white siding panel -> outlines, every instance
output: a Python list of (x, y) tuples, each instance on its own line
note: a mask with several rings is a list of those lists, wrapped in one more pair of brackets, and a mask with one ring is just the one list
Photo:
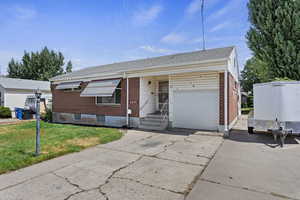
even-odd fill
[(0, 102), (0, 106), (4, 106), (4, 100), (5, 96), (4, 98), (5, 93), (5, 89), (1, 86), (0, 87), (0, 91), (1, 95)]
[(169, 80), (169, 119), (172, 123), (173, 119), (173, 115), (174, 93), (176, 91), (199, 90), (197, 91), (206, 90), (219, 90), (219, 73), (217, 72), (209, 72), (205, 73), (201, 72), (195, 72), (191, 73), (187, 73), (169, 76)]

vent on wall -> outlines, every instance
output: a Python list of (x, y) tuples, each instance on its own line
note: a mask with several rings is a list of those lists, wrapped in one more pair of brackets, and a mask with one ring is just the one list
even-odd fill
[(74, 120), (79, 121), (77, 120), (81, 120), (81, 114), (74, 114)]
[(65, 115), (63, 114), (59, 114), (59, 120), (63, 122), (67, 121), (67, 119)]
[(99, 123), (105, 123), (105, 116), (103, 115), (96, 115), (97, 121)]

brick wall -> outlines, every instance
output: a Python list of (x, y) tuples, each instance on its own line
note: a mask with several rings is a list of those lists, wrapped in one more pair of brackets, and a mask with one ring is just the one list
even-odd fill
[[(126, 116), (126, 80), (122, 78), (121, 83), (122, 90), (121, 91), (121, 105), (96, 105), (95, 97), (80, 97), (81, 91), (69, 91), (57, 90), (55, 89), (56, 85), (51, 85), (51, 87), (53, 98), (53, 112), (62, 113), (71, 113), (94, 114), (112, 116)], [(140, 89), (139, 82), (140, 84), (139, 78), (130, 78), (129, 81), (129, 108), (132, 109), (132, 117), (139, 117), (139, 87)], [(83, 90), (88, 83), (85, 82), (81, 84)]]
[(224, 125), (224, 73), (220, 73), (219, 76), (219, 123), (220, 125)]
[[(237, 83), (232, 75), (228, 72), (228, 124), (230, 124), (238, 115), (238, 92)], [(219, 76), (219, 88), (220, 86), (219, 93), (219, 110), (220, 108), (219, 123), (220, 125), (224, 125), (224, 73), (220, 73)]]
[(228, 110), (229, 110), (228, 114), (228, 118), (229, 124), (235, 120), (235, 119), (238, 115), (238, 84), (235, 80), (233, 76), (229, 73), (228, 78)]

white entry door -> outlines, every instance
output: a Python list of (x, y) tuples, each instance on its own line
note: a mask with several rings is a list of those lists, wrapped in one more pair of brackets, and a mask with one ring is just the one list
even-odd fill
[(217, 130), (219, 122), (219, 99), (218, 90), (192, 90), (190, 91), (174, 91), (173, 101), (174, 101), (173, 107), (174, 115), (173, 127), (194, 129), (213, 130)]

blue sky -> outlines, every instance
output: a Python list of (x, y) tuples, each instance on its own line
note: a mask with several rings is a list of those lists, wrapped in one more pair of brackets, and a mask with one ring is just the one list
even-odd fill
[[(71, 59), (75, 70), (90, 66), (135, 59), (151, 57), (181, 52), (198, 50), (202, 48), (201, 9), (201, 0), (0, 0), (0, 64), (2, 74), (6, 72), (7, 64), (12, 57), (20, 59), (25, 51), (39, 51), (44, 45), (52, 49), (61, 51), (67, 59)], [(205, 31), (207, 48), (212, 48), (236, 45), (238, 49), (240, 67), (243, 68), (246, 59), (251, 58), (251, 53), (246, 44), (245, 35), (249, 27), (247, 8), (247, 0), (205, 0)]]

